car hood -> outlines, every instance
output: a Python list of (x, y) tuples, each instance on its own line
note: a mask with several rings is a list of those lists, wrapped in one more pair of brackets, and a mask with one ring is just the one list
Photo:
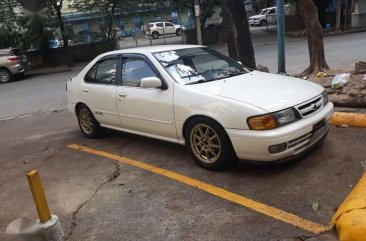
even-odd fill
[(268, 112), (273, 112), (292, 107), (306, 101), (319, 95), (324, 91), (324, 88), (314, 83), (300, 79), (281, 75), (267, 73), (256, 71), (249, 72), (250, 73), (210, 82), (193, 85), (189, 86), (196, 89), (196, 90), (249, 104), (256, 106)]

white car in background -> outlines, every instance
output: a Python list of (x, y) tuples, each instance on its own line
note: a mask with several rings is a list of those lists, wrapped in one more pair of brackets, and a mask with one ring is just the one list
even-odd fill
[(275, 24), (277, 21), (276, 7), (270, 7), (272, 8), (268, 8), (262, 9), (260, 13), (256, 15), (249, 17), (249, 24), (253, 26), (263, 26)]
[(78, 75), (67, 82), (68, 109), (77, 116), (81, 131), (88, 137), (93, 138), (100, 135), (103, 127), (186, 145), (193, 159), (201, 166), (208, 169), (219, 169), (239, 159), (253, 160), (265, 162), (292, 159), (315, 147), (328, 133), (330, 120), (333, 110), (333, 104), (329, 102), (324, 88), (317, 84), (300, 79), (280, 75), (265, 73), (249, 69), (230, 58), (206, 47), (191, 45), (163, 45), (120, 50), (102, 54), (89, 63)]
[[(151, 35), (153, 39), (158, 39), (160, 35), (161, 36), (165, 34), (166, 35), (171, 35), (173, 34), (179, 36), (181, 35), (181, 25), (176, 25), (170, 22), (164, 21), (166, 22), (160, 22), (162, 21), (158, 22), (151, 22), (147, 24), (146, 29), (146, 35)], [(164, 30), (163, 27), (163, 23), (164, 25)]]

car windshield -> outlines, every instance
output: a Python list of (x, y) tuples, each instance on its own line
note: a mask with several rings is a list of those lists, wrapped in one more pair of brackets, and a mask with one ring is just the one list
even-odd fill
[(195, 84), (217, 80), (247, 73), (251, 71), (234, 60), (222, 54), (208, 48), (190, 48), (186, 49), (172, 50), (153, 54), (161, 64), (171, 75), (174, 79), (185, 84)]
[(264, 9), (257, 15), (266, 15), (268, 13), (269, 9)]

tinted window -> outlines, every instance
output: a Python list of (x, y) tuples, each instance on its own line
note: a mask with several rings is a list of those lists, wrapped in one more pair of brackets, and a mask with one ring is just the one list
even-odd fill
[(162, 27), (162, 23), (157, 23), (156, 26), (158, 27)]
[(118, 60), (118, 56), (115, 56), (115, 57), (104, 59), (98, 62), (98, 66), (96, 75), (95, 79), (95, 83), (106, 84), (115, 84), (116, 80), (116, 71)]
[(268, 14), (274, 14), (275, 13), (275, 9), (271, 9)]
[(89, 71), (85, 77), (85, 82), (92, 83), (96, 82), (95, 81), (95, 76), (97, 68), (97, 64), (93, 66)]
[(170, 26), (175, 26), (173, 24), (169, 23), (164, 23), (166, 24), (164, 25), (169, 27)]
[(153, 70), (145, 59), (141, 57), (125, 57), (127, 58), (123, 58), (122, 77), (122, 85), (124, 86), (139, 87), (140, 85), (141, 79), (147, 77), (157, 77), (156, 73)]

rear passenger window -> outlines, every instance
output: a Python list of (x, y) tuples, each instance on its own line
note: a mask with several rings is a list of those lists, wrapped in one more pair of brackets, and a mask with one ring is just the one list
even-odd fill
[(157, 23), (156, 26), (158, 27), (162, 27), (164, 25), (161, 23)]
[(85, 77), (85, 82), (90, 83), (94, 83), (95, 81), (95, 77), (97, 68), (97, 64), (93, 66), (89, 71)]
[(116, 84), (116, 72), (118, 60), (118, 56), (112, 56), (114, 57), (106, 58), (101, 60), (91, 68), (84, 78), (85, 82), (90, 83), (104, 84), (108, 84), (112, 85)]

